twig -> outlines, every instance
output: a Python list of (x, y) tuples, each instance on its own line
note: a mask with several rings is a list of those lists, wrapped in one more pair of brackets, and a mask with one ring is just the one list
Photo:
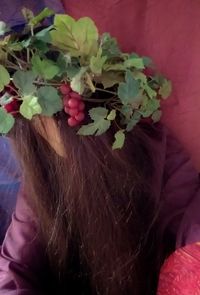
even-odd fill
[(31, 49), (27, 48), (27, 62), (30, 63), (30, 50)]
[(39, 81), (34, 81), (33, 84), (41, 86), (58, 86), (58, 87), (62, 85), (62, 83), (50, 83)]
[(100, 88), (97, 88), (96, 86), (96, 90), (107, 93), (112, 94), (116, 96), (117, 94), (118, 93), (114, 92)]
[(17, 90), (15, 88), (8, 84), (8, 85), (5, 86), (7, 87), (11, 90), (17, 94), (18, 94)]

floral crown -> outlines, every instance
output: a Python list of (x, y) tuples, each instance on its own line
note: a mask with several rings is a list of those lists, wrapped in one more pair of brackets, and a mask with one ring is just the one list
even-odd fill
[[(36, 16), (29, 10), (25, 8), (21, 10), (27, 22), (20, 32), (12, 31), (4, 22), (0, 22), (0, 33), (2, 37), (0, 41), (0, 134), (7, 134), (14, 125), (16, 116), (20, 115), (30, 120), (36, 115), (52, 116), (62, 111), (66, 113), (66, 124), (72, 127), (79, 127), (77, 133), (84, 136), (93, 135), (98, 136), (106, 132), (112, 124), (116, 125), (116, 132), (113, 145), (113, 149), (123, 148), (126, 132), (130, 132), (139, 121), (148, 118), (153, 122), (158, 122), (161, 116), (160, 103), (161, 99), (166, 99), (171, 93), (171, 83), (162, 76), (154, 73), (154, 69), (151, 59), (147, 57), (142, 57), (135, 53), (128, 54), (121, 51), (116, 40), (107, 33), (100, 35), (92, 19), (85, 17), (76, 20), (68, 15), (56, 14), (47, 7)], [(87, 116), (87, 125), (85, 122)]]

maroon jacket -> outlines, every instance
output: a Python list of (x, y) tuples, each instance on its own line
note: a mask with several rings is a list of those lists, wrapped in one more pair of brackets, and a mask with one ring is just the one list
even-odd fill
[[(155, 159), (156, 163), (154, 196), (162, 203), (162, 209), (160, 215), (161, 231), (165, 232), (166, 230), (176, 237), (177, 244), (177, 248), (193, 242), (200, 241), (200, 217), (199, 210), (200, 206), (199, 181), (198, 173), (193, 168), (190, 161), (180, 146), (166, 131), (164, 134), (161, 143), (155, 142)], [(16, 210), (13, 215), (12, 222), (9, 228), (2, 246), (0, 260), (0, 294), (5, 295), (39, 295), (42, 284), (42, 274), (47, 273), (45, 255), (45, 249), (38, 237), (38, 229), (37, 218), (26, 203), (27, 193), (26, 198), (23, 193), (18, 198)]]

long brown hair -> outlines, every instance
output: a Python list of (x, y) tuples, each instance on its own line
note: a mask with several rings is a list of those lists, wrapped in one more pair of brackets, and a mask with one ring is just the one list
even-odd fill
[(82, 137), (77, 135), (74, 129), (67, 126), (65, 114), (60, 113), (56, 119), (66, 152), (66, 158), (60, 157), (38, 133), (31, 122), (18, 118), (12, 134), (24, 174), (26, 186), (29, 192), (28, 197), (41, 226), (41, 238), (47, 250), (49, 261), (60, 290), (55, 294), (64, 294), (65, 287), (72, 294), (101, 294), (105, 295), (140, 294), (154, 294), (156, 285), (154, 276), (157, 272), (155, 254), (157, 250), (156, 226), (155, 217), (157, 213), (158, 207), (152, 194), (152, 177), (154, 173), (153, 148), (151, 144), (156, 138), (157, 131), (147, 125), (138, 126), (127, 137), (123, 150), (113, 151), (111, 147), (114, 133), (112, 129), (104, 135), (99, 137)]

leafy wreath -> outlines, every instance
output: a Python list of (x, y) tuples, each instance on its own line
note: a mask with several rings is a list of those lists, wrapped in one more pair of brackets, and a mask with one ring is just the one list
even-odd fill
[[(126, 133), (132, 130), (139, 121), (147, 117), (153, 122), (159, 121), (161, 116), (160, 104), (162, 99), (166, 99), (171, 93), (171, 82), (162, 76), (154, 73), (154, 68), (151, 58), (141, 56), (135, 53), (123, 53), (120, 49), (116, 39), (111, 37), (109, 33), (100, 34), (92, 19), (85, 17), (75, 20), (70, 15), (56, 14), (51, 10), (46, 8), (35, 16), (29, 9), (23, 8), (22, 12), (26, 20), (26, 24), (20, 32), (12, 31), (4, 22), (0, 22), (0, 33), (2, 37), (0, 41), (0, 133), (6, 134), (13, 128), (17, 114), (30, 120), (36, 115), (52, 116), (63, 110), (68, 116), (68, 126), (79, 126), (77, 133), (84, 136), (94, 135), (98, 136), (104, 133), (110, 128), (111, 124), (115, 124), (117, 128), (113, 145), (113, 149), (123, 148)], [(85, 108), (87, 104), (91, 106), (92, 103), (97, 105), (89, 109), (87, 114)], [(85, 124), (85, 115), (89, 116), (90, 124)]]

